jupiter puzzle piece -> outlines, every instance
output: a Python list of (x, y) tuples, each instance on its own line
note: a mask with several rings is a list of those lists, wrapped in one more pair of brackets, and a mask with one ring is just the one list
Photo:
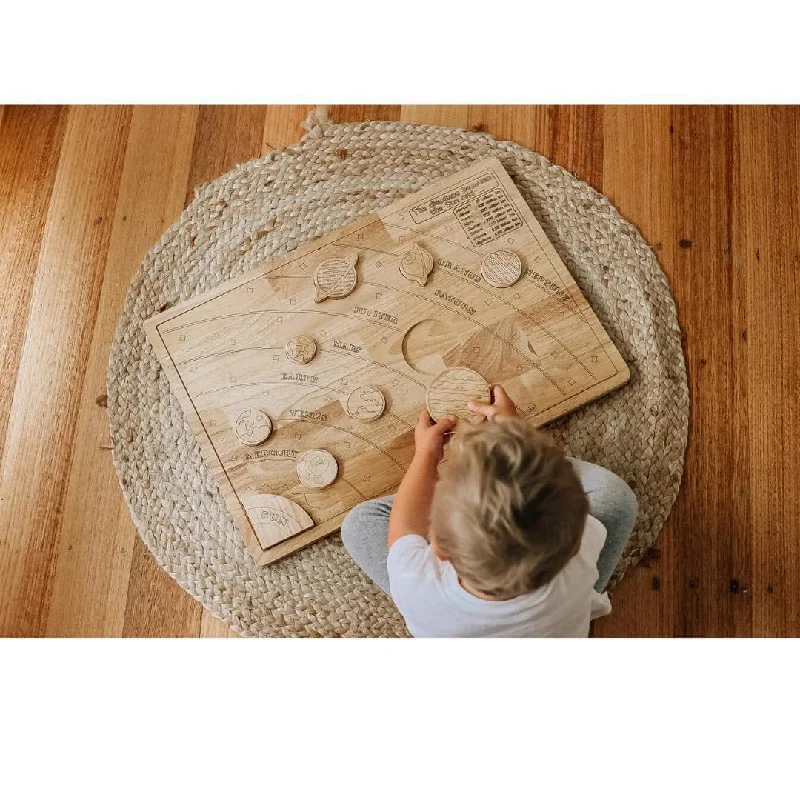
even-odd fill
[(629, 370), (499, 160), (486, 159), (205, 293), (148, 319), (145, 330), (251, 555), (259, 565), (271, 563), (338, 529), (345, 514), (357, 503), (395, 491), (414, 455), (414, 424), (426, 404), (433, 418), (451, 413), (468, 422), (476, 419), (465, 406), (470, 398), (488, 399), (491, 384), (502, 383), (524, 417), (540, 426), (619, 387), (629, 379)]

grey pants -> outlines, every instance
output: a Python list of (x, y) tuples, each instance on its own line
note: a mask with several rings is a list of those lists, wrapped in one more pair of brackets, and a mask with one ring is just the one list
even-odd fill
[[(574, 459), (570, 459), (581, 481), (589, 501), (589, 513), (600, 521), (607, 529), (607, 538), (598, 560), (599, 579), (595, 585), (597, 591), (602, 592), (609, 580), (631, 534), (638, 510), (637, 500), (633, 492), (624, 481), (612, 472), (598, 465)], [(344, 546), (353, 559), (372, 581), (385, 592), (389, 594), (389, 580), (387, 570), (387, 531), (394, 495), (364, 502), (353, 508), (343, 521), (341, 531)]]

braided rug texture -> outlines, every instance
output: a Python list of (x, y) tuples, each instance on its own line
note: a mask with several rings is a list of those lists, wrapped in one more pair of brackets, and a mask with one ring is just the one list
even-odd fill
[(214, 615), (245, 636), (402, 636), (408, 634), (396, 609), (351, 560), (335, 534), (269, 566), (257, 567), (245, 547), (145, 335), (142, 323), (164, 306), (188, 299), (275, 257), (488, 156), (497, 156), (506, 168), (632, 371), (628, 385), (548, 427), (571, 455), (606, 466), (623, 477), (636, 492), (640, 507), (638, 523), (614, 578), (618, 580), (652, 546), (675, 500), (681, 479), (688, 424), (688, 389), (675, 306), (657, 259), (633, 225), (624, 220), (605, 197), (543, 157), (512, 142), (499, 141), (488, 134), (436, 126), (379, 122), (333, 125), (319, 109), (306, 122), (307, 134), (298, 144), (241, 165), (195, 192), (195, 199), (146, 256), (130, 287), (110, 355), (108, 374), (108, 407), (115, 462), (121, 486), (141, 537), (162, 568)]

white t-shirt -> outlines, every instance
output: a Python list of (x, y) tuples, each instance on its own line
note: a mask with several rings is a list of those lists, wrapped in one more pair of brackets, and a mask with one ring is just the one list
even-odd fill
[(410, 633), (416, 637), (584, 637), (588, 635), (590, 620), (609, 613), (611, 608), (607, 593), (599, 594), (593, 588), (598, 578), (597, 561), (606, 537), (606, 528), (596, 519), (588, 515), (580, 550), (549, 584), (531, 593), (508, 600), (490, 601), (475, 597), (463, 588), (452, 565), (437, 558), (426, 539), (415, 534), (403, 536), (394, 543), (389, 551), (387, 564), (392, 598), (403, 616)]

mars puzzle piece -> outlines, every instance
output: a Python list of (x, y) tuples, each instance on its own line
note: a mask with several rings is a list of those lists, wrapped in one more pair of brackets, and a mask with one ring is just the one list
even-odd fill
[[(252, 557), (266, 565), (338, 529), (345, 514), (360, 501), (395, 491), (414, 453), (413, 431), (419, 410), (427, 403), (433, 415), (455, 411), (470, 397), (486, 396), (488, 385), (501, 382), (524, 416), (540, 426), (620, 386), (629, 379), (629, 370), (498, 159), (486, 159), (197, 297), (148, 320), (146, 331)], [(458, 425), (470, 425), (470, 414), (464, 407)]]

